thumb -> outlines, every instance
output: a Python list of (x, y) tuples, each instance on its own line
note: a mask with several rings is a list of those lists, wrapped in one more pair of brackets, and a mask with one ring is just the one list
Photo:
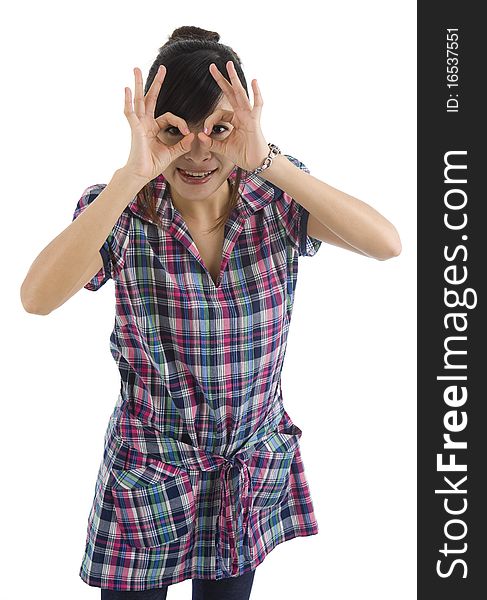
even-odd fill
[(223, 142), (213, 139), (202, 132), (198, 132), (198, 138), (202, 143), (206, 149), (210, 149), (215, 153), (225, 155), (225, 145)]
[(170, 147), (172, 153), (174, 158), (176, 158), (183, 154), (188, 153), (191, 149), (192, 142), (194, 138), (194, 133), (190, 132), (190, 133), (186, 135), (175, 145)]

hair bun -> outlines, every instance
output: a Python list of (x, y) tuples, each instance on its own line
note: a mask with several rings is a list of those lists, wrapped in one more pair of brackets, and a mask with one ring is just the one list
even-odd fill
[(216, 32), (207, 30), (194, 26), (182, 26), (175, 29), (169, 38), (167, 42), (173, 42), (178, 40), (193, 39), (199, 39), (208, 40), (212, 41), (219, 42), (221, 36)]

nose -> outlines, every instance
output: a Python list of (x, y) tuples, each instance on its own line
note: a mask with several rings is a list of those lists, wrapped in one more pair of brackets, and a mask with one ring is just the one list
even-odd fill
[(183, 155), (188, 160), (192, 160), (195, 164), (200, 164), (206, 160), (211, 160), (211, 151), (205, 147), (203, 143), (198, 136), (198, 132), (203, 131), (203, 123), (199, 127), (190, 127), (190, 132), (194, 132), (194, 136), (191, 142), (191, 148), (188, 152)]

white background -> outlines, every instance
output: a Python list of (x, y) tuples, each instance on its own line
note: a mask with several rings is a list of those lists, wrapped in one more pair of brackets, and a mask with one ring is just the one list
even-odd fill
[[(291, 419), (302, 429), (301, 450), (320, 529), (317, 536), (298, 538), (278, 545), (257, 569), (251, 600), (274, 598), (408, 600), (415, 597), (416, 581), (416, 3), (401, 1), (246, 2), (217, 7), (207, 2), (104, 1), (23, 3), (11, 4), (2, 24), (3, 233), (1, 237), (3, 264), (2, 381), (2, 519), (3, 561), (2, 594), (5, 598), (98, 599), (100, 590), (86, 585), (78, 576), (105, 429), (119, 391), (119, 374), (108, 347), (114, 312), (114, 286), (111, 280), (97, 294), (83, 289), (47, 317), (26, 313), (20, 301), (20, 287), (33, 260), (70, 223), (77, 200), (89, 184), (108, 182), (114, 170), (126, 163), (130, 146), (130, 129), (123, 112), (124, 86), (133, 86), (133, 66), (140, 66), (145, 78), (159, 48), (177, 26), (194, 25), (220, 32), (221, 42), (234, 48), (242, 60), (252, 101), (251, 78), (258, 80), (264, 101), (261, 125), (265, 138), (304, 162), (314, 176), (372, 205), (397, 227), (404, 247), (399, 257), (379, 262), (324, 243), (315, 258), (300, 257), (297, 291), (283, 375), (284, 402)], [(190, 599), (192, 583), (188, 580), (170, 587), (168, 599)]]

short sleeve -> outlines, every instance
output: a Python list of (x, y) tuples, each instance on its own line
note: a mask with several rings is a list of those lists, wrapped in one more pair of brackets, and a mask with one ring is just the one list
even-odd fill
[[(279, 219), (284, 227), (291, 243), (297, 250), (299, 256), (314, 256), (318, 251), (321, 246), (322, 241), (307, 235), (307, 229), (309, 213), (307, 209), (297, 202), (292, 197), (282, 190), (276, 188), (276, 194), (274, 204)], [(299, 160), (289, 155), (285, 155), (290, 161), (304, 171), (310, 173), (309, 169)]]
[[(130, 216), (126, 208), (120, 216), (99, 251), (103, 261), (103, 265), (97, 273), (84, 286), (87, 290), (96, 291), (102, 287), (109, 279), (116, 279), (124, 263), (125, 251), (128, 243), (130, 222)], [(97, 184), (87, 187), (78, 201), (72, 219), (73, 221), (90, 205), (106, 186), (106, 184)]]

